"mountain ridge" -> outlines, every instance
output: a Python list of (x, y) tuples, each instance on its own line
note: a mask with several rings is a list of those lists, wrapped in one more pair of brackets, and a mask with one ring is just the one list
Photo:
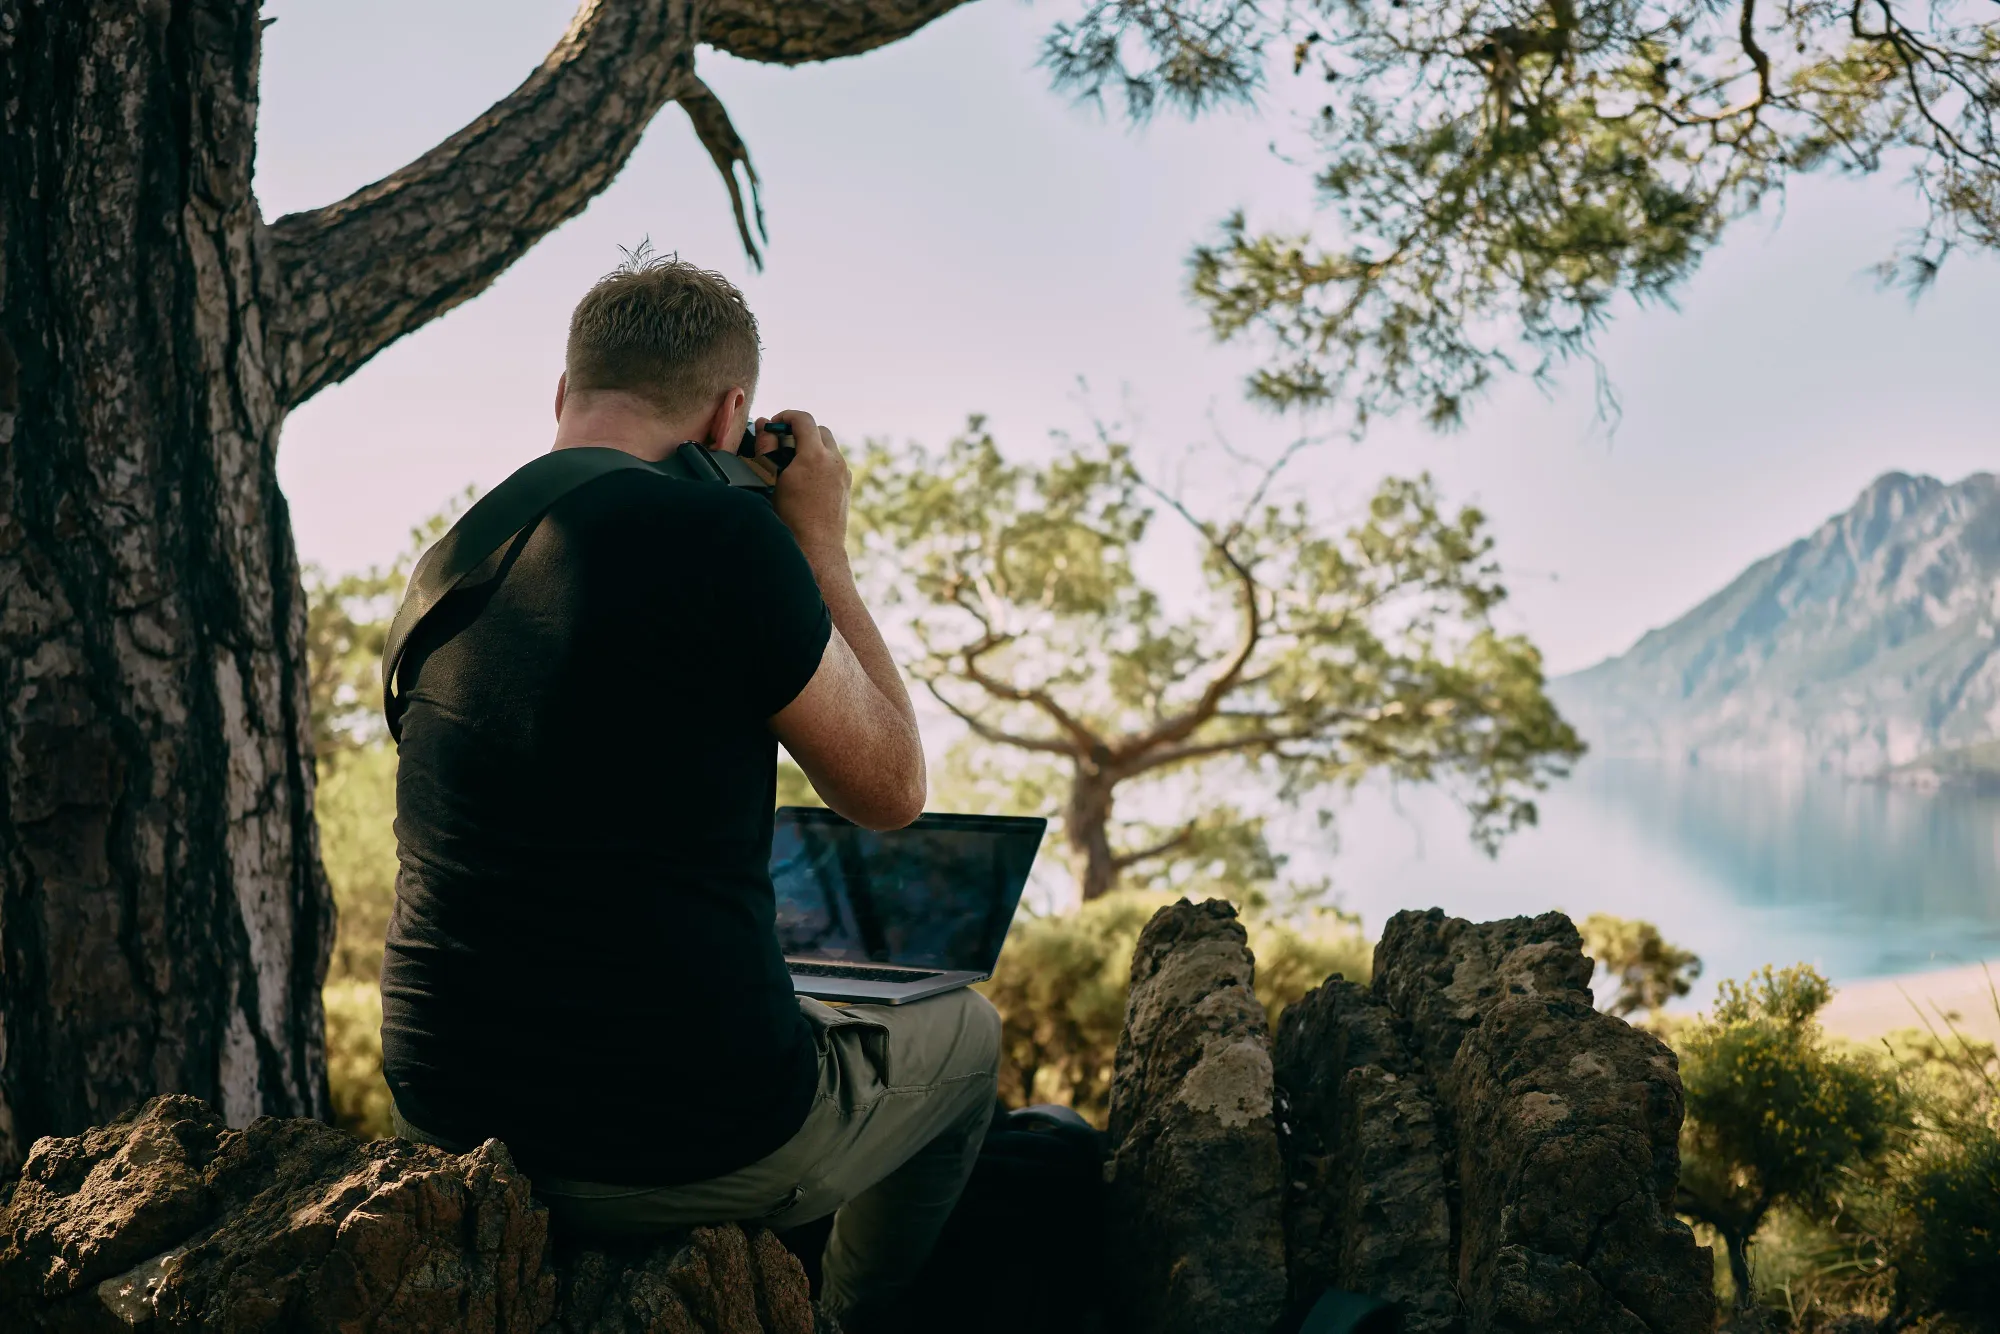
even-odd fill
[(1982, 471), (1948, 484), (1934, 477), (1893, 471), (1876, 478), (1852, 505), (1808, 534), (1752, 564), (1719, 591), (1671, 623), (1646, 632), (1627, 652), (1549, 683), (1553, 697), (1599, 753), (1742, 767), (1784, 765), (1871, 776), (2000, 737), (2000, 475)]

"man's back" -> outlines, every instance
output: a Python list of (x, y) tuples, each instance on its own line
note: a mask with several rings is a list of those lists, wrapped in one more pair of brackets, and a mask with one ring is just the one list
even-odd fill
[(826, 649), (831, 623), (803, 554), (763, 500), (724, 488), (624, 472), (586, 484), (471, 578), (427, 619), (406, 654), (397, 829), (401, 866), (383, 979), (385, 1072), (404, 1116), (446, 1139), (503, 1138), (529, 1169), (589, 1180), (670, 1183), (720, 1175), (768, 1153), (799, 1128), (813, 1096), (817, 1057), (776, 944), (767, 870), (776, 751), (768, 721), (806, 686)]

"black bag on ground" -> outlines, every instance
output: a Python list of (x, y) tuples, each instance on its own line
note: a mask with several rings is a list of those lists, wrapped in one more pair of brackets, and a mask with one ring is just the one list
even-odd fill
[[(1040, 1106), (996, 1112), (971, 1177), (928, 1262), (893, 1321), (882, 1322), (899, 1330), (950, 1330), (957, 1334), (996, 1334), (1030, 1330), (1043, 1334), (1085, 1334), (1101, 1326), (1106, 1137), (1068, 1107)], [(784, 1240), (801, 1258), (817, 1296), (820, 1258), (830, 1219), (784, 1233)]]

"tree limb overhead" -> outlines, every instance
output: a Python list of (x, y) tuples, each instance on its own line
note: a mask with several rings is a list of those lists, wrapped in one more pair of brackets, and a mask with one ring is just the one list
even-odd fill
[[(288, 408), (348, 376), (387, 345), (481, 292), (543, 236), (578, 213), (617, 176), (656, 113), (670, 100), (681, 100), (728, 186), (746, 248), (757, 261), (751, 223), (762, 231), (748, 154), (719, 103), (694, 74), (693, 51), (700, 40), (749, 59), (790, 63), (852, 55), (898, 40), (965, 0), (597, 0), (584, 0), (566, 35), (522, 85), (460, 131), (400, 170), (336, 203), (279, 219), (267, 231), (281, 289), (270, 320), (279, 393)], [(734, 166), (741, 162), (749, 178), (752, 211), (747, 215)]]
[(767, 63), (796, 64), (856, 55), (904, 38), (968, 0), (711, 0), (702, 7), (700, 41), (739, 58)]
[(351, 374), (382, 348), (484, 290), (540, 238), (576, 214), (615, 178), (655, 113), (679, 93), (701, 87), (693, 76), (695, 7), (692, 0), (585, 0), (566, 35), (523, 84), (463, 129), (394, 174), (332, 205), (280, 218), (269, 231), (285, 299), (275, 313), (281, 397), (289, 407)]

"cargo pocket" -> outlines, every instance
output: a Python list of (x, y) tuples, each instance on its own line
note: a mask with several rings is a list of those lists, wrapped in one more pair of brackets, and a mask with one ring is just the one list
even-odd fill
[(835, 1006), (803, 995), (799, 1000), (801, 1012), (813, 1030), (818, 1049), (823, 1056), (829, 1054), (836, 1039), (857, 1042), (861, 1052), (881, 1085), (886, 1088), (892, 1085), (889, 1057), (889, 1030), (887, 1025), (869, 1009)]

